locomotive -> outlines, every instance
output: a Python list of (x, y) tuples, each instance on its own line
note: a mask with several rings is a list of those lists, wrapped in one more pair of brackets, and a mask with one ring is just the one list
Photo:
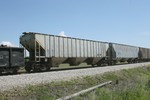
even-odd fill
[[(51, 67), (58, 67), (60, 64), (67, 63), (71, 66), (79, 65), (79, 64), (83, 63), (83, 62), (93, 66), (100, 66), (104, 64), (110, 65), (114, 65), (118, 62), (123, 62), (134, 63), (146, 61), (150, 61), (150, 49), (146, 48), (139, 47), (121, 44), (98, 41), (69, 37), (53, 35), (49, 34), (38, 33), (32, 32), (23, 32), (23, 35), (20, 36), (20, 43), (25, 49), (29, 51), (29, 61), (24, 64), (24, 60), (21, 58), (24, 58), (24, 53), (22, 48), (18, 48), (18, 56), (15, 56), (16, 61), (18, 61), (18, 65), (13, 66), (13, 68), (15, 68), (15, 73), (19, 67), (24, 66), (25, 70), (28, 72), (35, 71), (33, 72), (42, 71), (46, 71), (50, 70)], [(2, 61), (4, 57), (2, 57), (4, 54), (5, 50), (10, 52), (9, 57), (13, 54), (12, 51), (14, 50), (8, 50), (13, 48), (9, 47), (1, 47), (0, 49), (0, 72), (5, 71), (4, 69), (14, 70), (12, 68), (11, 61), (13, 60), (8, 60), (9, 64), (3, 64), (1, 61)], [(3, 50), (2, 48), (7, 48)], [(15, 58), (11, 58), (9, 59), (13, 59)]]

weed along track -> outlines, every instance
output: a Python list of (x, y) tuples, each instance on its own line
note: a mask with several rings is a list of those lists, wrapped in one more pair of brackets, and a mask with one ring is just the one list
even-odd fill
[(149, 100), (150, 94), (150, 66), (149, 66), (145, 68), (137, 68), (128, 70), (124, 70), (114, 73), (110, 73), (104, 74), (105, 79), (109, 79), (110, 75), (113, 80), (113, 83), (104, 87), (96, 89), (96, 90), (83, 95), (81, 95), (72, 99), (73, 100), (84, 100), (88, 98), (88, 100)]
[[(136, 79), (139, 80), (138, 78), (145, 79), (143, 82), (147, 80), (148, 80), (148, 71), (150, 74), (150, 67), (147, 67), (150, 63), (137, 63), (139, 64), (119, 65), (117, 66), (99, 67), (85, 69), (71, 70), (58, 71), (41, 73), (34, 73), (18, 75), (8, 76), (1, 76), (0, 79), (0, 87), (1, 93), (0, 91), (1, 96), (6, 97), (18, 99), (27, 98), (31, 98), (35, 99), (42, 98), (49, 98), (56, 99), (73, 94), (85, 89), (98, 85), (98, 84), (106, 82), (110, 80), (112, 81), (112, 84), (106, 86), (106, 88), (119, 91), (120, 90), (124, 90), (124, 86), (130, 87), (130, 89), (133, 87)], [(96, 93), (98, 93), (102, 91), (109, 92), (104, 90), (103, 91), (104, 87), (101, 91), (96, 89)], [(144, 78), (140, 77), (140, 75), (144, 75), (146, 77)], [(89, 96), (94, 94), (88, 94), (86, 93), (85, 95)], [(149, 87), (148, 84), (145, 86)]]
[(84, 94), (88, 92), (90, 92), (96, 89), (107, 85), (112, 83), (112, 81), (108, 81), (108, 82), (103, 83), (92, 87), (81, 91), (68, 96), (57, 99), (58, 100), (69, 100), (73, 98)]

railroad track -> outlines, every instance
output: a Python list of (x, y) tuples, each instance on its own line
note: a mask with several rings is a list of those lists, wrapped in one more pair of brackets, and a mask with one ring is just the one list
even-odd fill
[[(48, 71), (45, 72), (48, 72), (58, 71), (71, 70), (75, 70), (88, 68), (104, 67), (108, 67), (108, 65), (98, 66), (93, 66), (91, 67), (90, 65), (88, 66), (81, 66), (83, 67), (77, 66), (65, 68), (53, 67), (51, 67), (53, 68)], [(2, 73), (0, 76), (4, 76), (13, 75), (20, 75), (25, 74), (38, 73), (45, 73), (43, 72), (34, 72), (28, 73), (24, 70), (26, 69), (21, 69), (23, 70), (19, 70), (17, 74), (7, 73)], [(118, 63), (120, 64), (113, 65), (111, 66), (124, 65), (124, 63), (123, 63)]]
[(0, 79), (0, 90), (3, 91), (9, 90), (12, 89), (19, 88), (17, 87), (23, 88), (27, 86), (33, 85), (44, 84), (50, 83), (54, 81), (64, 81), (69, 80), (75, 78), (83, 77), (86, 76), (90, 76), (100, 74), (102, 74), (106, 72), (115, 71), (119, 70), (132, 68), (139, 67), (143, 67), (149, 65), (150, 65), (150, 62), (146, 62), (148, 63), (140, 63), (132, 64), (120, 65), (114, 66), (98, 67), (94, 67), (86, 68), (80, 69), (82, 68), (75, 70), (64, 70), (59, 71), (57, 70), (48, 72), (40, 73), (35, 73), (25, 74), (19, 75), (21, 74), (15, 75), (1, 76)]

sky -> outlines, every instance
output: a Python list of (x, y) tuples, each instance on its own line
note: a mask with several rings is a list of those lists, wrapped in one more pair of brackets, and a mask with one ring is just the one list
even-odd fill
[(22, 34), (22, 32), (36, 32), (50, 34), (57, 35), (61, 34), (65, 36), (72, 37), (108, 42), (113, 42), (117, 43), (143, 47), (150, 48), (150, 0), (0, 0), (0, 43), (5, 42), (10, 43), (16, 46), (19, 45), (19, 38)]

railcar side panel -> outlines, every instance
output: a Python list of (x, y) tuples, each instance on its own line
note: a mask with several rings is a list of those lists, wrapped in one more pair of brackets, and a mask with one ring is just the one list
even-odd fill
[(112, 46), (115, 51), (116, 55), (116, 58), (138, 58), (138, 56), (139, 48), (137, 47), (127, 45), (117, 44), (113, 43)]
[[(34, 41), (38, 43), (41, 47), (42, 48), (44, 49), (46, 54), (44, 55), (47, 57), (97, 57), (97, 55), (101, 55), (101, 57), (105, 57), (106, 56), (106, 52), (108, 48), (108, 43), (103, 42), (95, 41), (80, 39), (75, 38), (65, 37), (43, 34), (35, 34), (34, 33), (35, 37), (30, 37), (30, 40), (28, 41)], [(35, 46), (30, 46), (36, 44), (26, 44), (25, 42), (27, 41), (25, 36), (22, 36), (21, 40), (26, 40), (21, 42), (21, 44), (24, 44), (24, 46), (28, 46), (30, 49), (35, 50)], [(32, 34), (25, 34), (28, 35), (34, 35)], [(34, 39), (31, 39), (32, 38)]]

